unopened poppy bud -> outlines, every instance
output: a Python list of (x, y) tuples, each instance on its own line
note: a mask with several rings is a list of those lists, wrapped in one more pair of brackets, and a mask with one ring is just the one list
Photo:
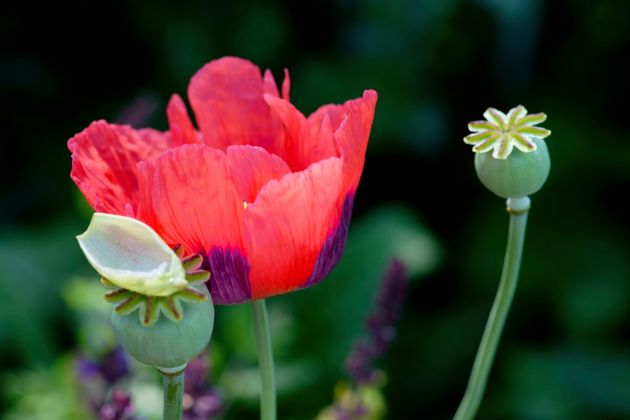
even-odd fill
[(98, 273), (116, 286), (138, 293), (154, 296), (166, 296), (184, 288), (188, 285), (185, 276), (185, 270), (178, 256), (158, 235), (151, 227), (133, 218), (103, 213), (95, 213), (86, 232), (76, 237), (80, 246), (89, 262)]
[(144, 326), (139, 317), (132, 314), (120, 314), (115, 311), (112, 312), (111, 320), (116, 337), (119, 342), (127, 352), (137, 360), (145, 364), (157, 367), (164, 371), (171, 369), (184, 368), (187, 363), (203, 351), (211, 337), (214, 320), (214, 307), (206, 287), (202, 286), (198, 289), (208, 298), (200, 302), (195, 302), (182, 299), (176, 303), (185, 314), (180, 321), (174, 321), (167, 317), (160, 317), (152, 326)]
[(543, 185), (549, 175), (550, 167), (550, 160), (547, 146), (542, 139), (548, 136), (551, 132), (535, 125), (546, 120), (546, 115), (542, 113), (528, 115), (526, 109), (521, 105), (510, 110), (507, 115), (493, 108), (489, 108), (484, 114), (485, 121), (470, 122), (469, 129), (474, 132), (463, 139), (466, 143), (474, 145), (476, 172), (483, 185), (498, 196), (505, 198), (516, 198), (528, 196), (538, 191)]
[(183, 248), (171, 249), (151, 227), (133, 218), (101, 213), (96, 213), (93, 217), (88, 230), (77, 238), (89, 262), (102, 277), (102, 283), (111, 290), (105, 294), (105, 299), (115, 305), (111, 318), (114, 331), (119, 342), (128, 353), (140, 362), (157, 367), (163, 371), (180, 370), (206, 347), (211, 337), (214, 319), (214, 310), (212, 300), (204, 283), (209, 279), (210, 273), (202, 269), (203, 257), (197, 254), (181, 260)]

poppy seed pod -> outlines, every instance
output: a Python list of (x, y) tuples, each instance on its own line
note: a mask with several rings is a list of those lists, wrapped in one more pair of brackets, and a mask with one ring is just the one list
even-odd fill
[(550, 168), (550, 159), (547, 147), (544, 141), (536, 138), (532, 140), (537, 146), (536, 150), (526, 153), (519, 150), (513, 150), (509, 157), (505, 159), (496, 159), (489, 153), (476, 153), (475, 158), (475, 168), (478, 176), (483, 185), (498, 196), (505, 198), (515, 198), (528, 196), (538, 191), (544, 184), (549, 174)]
[(547, 120), (544, 113), (529, 114), (524, 106), (520, 105), (513, 108), (506, 114), (494, 108), (489, 108), (483, 113), (485, 120), (475, 121), (468, 124), (468, 128), (472, 133), (464, 138), (465, 143), (473, 145), (473, 150), (476, 154), (475, 159), (475, 166), (477, 174), (482, 183), (494, 193), (503, 198), (522, 198), (537, 192), (542, 186), (546, 180), (550, 169), (550, 160), (546, 144), (542, 139), (550, 135), (551, 131), (537, 125)]
[(206, 287), (199, 287), (199, 290), (209, 297), (204, 301), (196, 302), (181, 300), (181, 305), (185, 315), (180, 321), (174, 321), (166, 317), (160, 317), (152, 326), (144, 326), (136, 313), (122, 314), (112, 310), (111, 322), (118, 341), (128, 353), (141, 363), (157, 367), (163, 370), (183, 367), (206, 347), (211, 337), (214, 323), (214, 307)]

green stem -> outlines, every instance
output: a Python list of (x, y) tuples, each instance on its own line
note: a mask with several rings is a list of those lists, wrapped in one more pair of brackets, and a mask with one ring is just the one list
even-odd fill
[(261, 378), (261, 401), (260, 403), (262, 420), (276, 420), (276, 394), (275, 387), (274, 366), (270, 332), (266, 305), (264, 299), (252, 300), (252, 305), (253, 315)]
[(499, 286), (474, 363), (465, 394), (455, 415), (453, 420), (469, 420), (475, 417), (483, 396), (492, 364), (517, 285), (525, 235), (529, 205), (529, 197), (524, 197), (516, 199), (507, 199), (507, 209), (510, 214), (509, 230), (502, 274)]
[(184, 366), (182, 369), (171, 373), (160, 370), (163, 376), (163, 420), (181, 420), (183, 415), (182, 408), (184, 384)]

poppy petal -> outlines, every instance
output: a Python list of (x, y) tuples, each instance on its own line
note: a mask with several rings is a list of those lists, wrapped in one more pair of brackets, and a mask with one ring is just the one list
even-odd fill
[(263, 86), (264, 94), (269, 94), (274, 96), (279, 97), (279, 93), (278, 88), (272, 73), (268, 68), (264, 73)]
[(354, 193), (350, 193), (344, 198), (341, 216), (336, 228), (328, 235), (320, 251), (311, 274), (301, 287), (309, 287), (317, 283), (326, 277), (340, 260), (344, 250), (353, 209)]
[(264, 149), (254, 146), (240, 145), (238, 146), (230, 146), (227, 150), (228, 165), (233, 180), (244, 202), (247, 204), (254, 202), (260, 189), (271, 180), (278, 179), (291, 172), (288, 166), (280, 157), (270, 154)]
[(374, 115), (377, 98), (377, 93), (372, 90), (366, 90), (361, 98), (349, 101), (344, 104), (347, 115), (334, 134), (335, 140), (341, 152), (344, 163), (344, 175), (347, 191), (352, 192), (356, 190), (363, 170), (365, 155)]
[(335, 230), (341, 217), (340, 195), (343, 187), (343, 167), (341, 159), (334, 157), (311, 165), (304, 171), (290, 174), (277, 181), (271, 181), (261, 189), (255, 202), (247, 207), (245, 214), (245, 239), (248, 258), (254, 270), (250, 274), (252, 298), (256, 299), (287, 292), (303, 286), (313, 271), (318, 256), (329, 234)]
[(242, 201), (235, 186), (231, 180), (226, 157), (223, 152), (203, 145), (185, 145), (169, 150), (154, 160), (138, 163), (138, 174), (142, 204), (150, 209), (160, 223), (155, 227), (163, 238), (170, 244), (181, 244), (187, 252), (194, 253), (206, 250), (214, 246), (240, 246), (243, 209)]
[(290, 98), (290, 78), (288, 69), (285, 68), (284, 73), (284, 79), (282, 85), (282, 98), (289, 102)]
[(167, 108), (167, 116), (169, 124), (169, 127), (173, 141), (173, 146), (176, 146), (184, 144), (190, 144), (201, 143), (199, 136), (194, 127), (188, 115), (185, 104), (179, 95), (173, 94), (169, 102)]
[(258, 67), (246, 60), (233, 57), (224, 57), (207, 64), (194, 75), (189, 86), (188, 95), (205, 143), (213, 147), (224, 150), (230, 145), (245, 144), (260, 146), (273, 153), (279, 148), (278, 143), (281, 138), (281, 125), (275, 116), (270, 113), (269, 107), (263, 99), (264, 89), (262, 76)]
[(285, 136), (283, 141), (284, 147), (282, 156), (293, 171), (301, 171), (313, 163), (338, 155), (329, 118), (324, 114), (322, 119), (309, 121), (287, 100), (269, 95), (265, 95), (266, 102), (283, 123)]
[(332, 156), (339, 156), (339, 150), (334, 140), (333, 131), (333, 125), (328, 115), (324, 115), (322, 119), (317, 121), (307, 120), (306, 127), (304, 134), (304, 138), (306, 153), (305, 160), (310, 163), (319, 161)]
[(91, 206), (98, 212), (132, 216), (138, 205), (138, 185), (136, 177), (136, 166), (137, 162), (153, 158), (169, 148), (170, 142), (167, 134), (151, 129), (136, 130), (129, 126), (110, 124), (102, 120), (91, 123), (89, 127), (69, 140), (68, 147), (72, 154), (72, 166), (71, 177), (82, 192)]
[(345, 118), (347, 114), (347, 110), (344, 104), (340, 105), (336, 104), (329, 104), (319, 107), (318, 109), (308, 116), (309, 125), (316, 126), (320, 126), (324, 118), (328, 118), (330, 120), (332, 127), (338, 128)]
[(268, 95), (264, 95), (265, 100), (274, 114), (278, 116), (284, 128), (284, 138), (282, 142), (283, 146), (281, 155), (293, 171), (299, 171), (308, 166), (304, 161), (304, 144), (301, 140), (302, 134), (305, 124), (305, 118), (300, 111), (287, 101), (276, 96)]
[(250, 267), (243, 251), (241, 236), (244, 210), (243, 201), (231, 179), (226, 155), (222, 152), (204, 145), (184, 145), (166, 152), (152, 161), (139, 163), (138, 170), (143, 213), (152, 226), (169, 245), (181, 244), (188, 254), (201, 253), (204, 257), (204, 269), (211, 271), (210, 290), (215, 303), (238, 303), (251, 298), (248, 276)]

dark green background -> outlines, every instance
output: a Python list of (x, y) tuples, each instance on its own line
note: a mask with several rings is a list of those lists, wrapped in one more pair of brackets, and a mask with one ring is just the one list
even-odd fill
[[(292, 73), (292, 101), (307, 114), (323, 103), (345, 101), (372, 87), (380, 93), (363, 179), (357, 195), (348, 255), (329, 281), (309, 290), (271, 300), (281, 389), (280, 418), (311, 418), (332, 401), (334, 382), (343, 377), (342, 360), (357, 333), (387, 259), (397, 254), (412, 266), (413, 279), (397, 339), (382, 364), (389, 379), (384, 391), (390, 418), (450, 418), (462, 393), (498, 281), (507, 225), (503, 201), (482, 188), (474, 174), (472, 152), (462, 141), (468, 121), (478, 119), (488, 105), (505, 110), (522, 103), (532, 112), (547, 112), (552, 170), (546, 187), (534, 196), (521, 280), (479, 419), (610, 419), (630, 417), (630, 264), (628, 196), (630, 189), (630, 30), (630, 1), (508, 0), (363, 1), (333, 0), (320, 2), (267, 2), (139, 1), (22, 3), (4, 8), (0, 28), (3, 47), (0, 62), (2, 149), (0, 153), (0, 409), (10, 418), (51, 418), (68, 416), (68, 405), (75, 404), (70, 356), (78, 350), (96, 355), (109, 339), (104, 314), (108, 307), (99, 300), (95, 280), (73, 238), (87, 226), (89, 213), (69, 178), (70, 160), (65, 141), (95, 119), (128, 120), (130, 106), (147, 126), (166, 128), (165, 105), (172, 92), (185, 93), (188, 80), (204, 63), (224, 55), (242, 56), (279, 75), (286, 66)], [(248, 308), (236, 308), (218, 308), (214, 351), (215, 375), (231, 403), (226, 418), (251, 418), (256, 412), (255, 394), (237, 390), (256, 378)]]

